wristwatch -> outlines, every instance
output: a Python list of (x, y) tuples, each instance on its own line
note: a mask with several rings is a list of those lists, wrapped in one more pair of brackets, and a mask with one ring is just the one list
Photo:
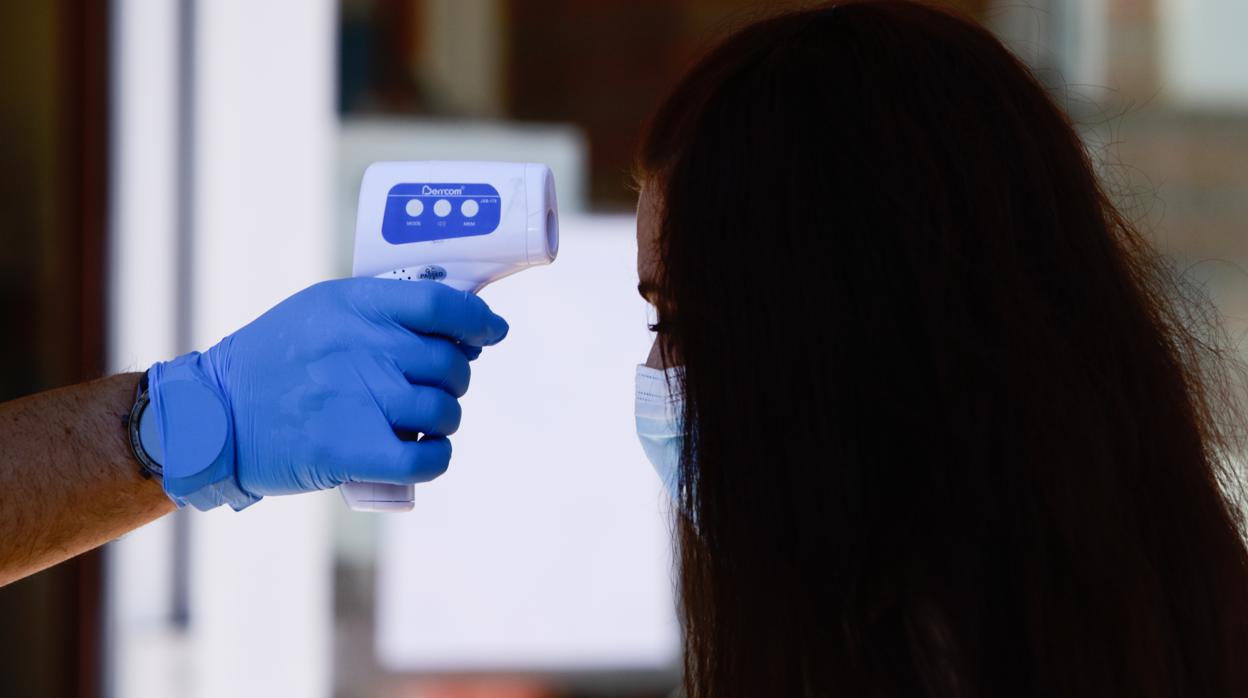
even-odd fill
[(148, 409), (151, 404), (148, 388), (148, 377), (146, 371), (142, 376), (136, 389), (136, 396), (134, 404), (129, 413), (123, 417), (123, 424), (126, 428), (132, 453), (140, 465), (140, 474), (147, 479), (163, 479), (164, 472), (162, 463), (164, 459), (163, 447), (160, 438), (158, 425), (153, 411)]

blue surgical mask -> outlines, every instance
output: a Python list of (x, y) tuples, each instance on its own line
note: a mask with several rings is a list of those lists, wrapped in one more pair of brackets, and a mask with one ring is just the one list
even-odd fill
[(682, 421), (683, 417), (683, 396), (678, 392), (680, 388), (680, 368), (670, 368), (665, 371), (642, 365), (638, 365), (635, 380), (635, 408), (636, 428), (643, 450), (674, 502), (679, 502), (679, 467), (683, 437)]

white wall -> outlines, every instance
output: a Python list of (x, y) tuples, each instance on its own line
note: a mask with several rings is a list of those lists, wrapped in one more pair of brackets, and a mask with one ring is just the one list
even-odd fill
[(1248, 29), (1248, 3), (1243, 0), (1159, 0), (1161, 31), (1163, 95), (1188, 106), (1248, 107), (1248, 45), (1245, 41), (1245, 33)]
[[(111, 181), (109, 234), (108, 371), (115, 372), (140, 370), (175, 353), (177, 222), (177, 157), (178, 117), (177, 4), (163, 0), (114, 0), (112, 7)], [(178, 696), (176, 662), (181, 656), (182, 639), (171, 623), (173, 522), (167, 517), (106, 546), (106, 602), (105, 679), (109, 696)]]
[(507, 340), (484, 351), (473, 367), (473, 386), (463, 400), (465, 421), (453, 440), (455, 451), (450, 470), (436, 481), (417, 487), (414, 511), (383, 519), (378, 565), (377, 651), (380, 665), (393, 672), (511, 671), (586, 674), (609, 672), (619, 681), (674, 683), (681, 635), (675, 614), (670, 546), (670, 503), (636, 438), (633, 414), (635, 365), (644, 361), (654, 337), (647, 331), (648, 306), (637, 294), (635, 226), (633, 216), (561, 217), (560, 256), (552, 266), (532, 269), (489, 286), (481, 294), (512, 326)]
[[(201, 0), (184, 4), (160, 0), (115, 0), (114, 218), (112, 222), (111, 368), (141, 368), (179, 351), (206, 348), (299, 288), (331, 275), (332, 168), (334, 135), (335, 3), (331, 0)], [(105, 643), (112, 655), (112, 696), (325, 696), (330, 691), (331, 567), (327, 508), (331, 494), (313, 496), (271, 498), (238, 515), (228, 510), (186, 514), (190, 530), (189, 624), (182, 630), (169, 622), (172, 540), (168, 519), (109, 546), (109, 636)], [(179, 63), (178, 7), (192, 8), (193, 57), (189, 66)], [(190, 279), (177, 278), (179, 222), (188, 223), (186, 258)], [(177, 85), (192, 86), (189, 120), (179, 121)], [(189, 319), (187, 346), (176, 346), (175, 313)], [(177, 171), (189, 165), (188, 199), (178, 202)]]

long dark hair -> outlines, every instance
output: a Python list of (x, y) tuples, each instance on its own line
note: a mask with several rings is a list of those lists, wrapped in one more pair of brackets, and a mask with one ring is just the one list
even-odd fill
[(886, 1), (832, 3), (753, 23), (714, 49), (687, 75), (658, 111), (641, 147), (639, 173), (659, 203), (659, 312), (664, 352), (684, 367), (685, 441), (678, 536), (686, 646), (685, 687), (690, 698), (741, 696), (1248, 696), (1248, 561), (1227, 458), (1238, 442), (1222, 420), (1230, 405), (1216, 348), (1179, 305), (1155, 254), (1107, 199), (1073, 126), (1037, 81), (992, 35), (968, 19), (914, 2)]

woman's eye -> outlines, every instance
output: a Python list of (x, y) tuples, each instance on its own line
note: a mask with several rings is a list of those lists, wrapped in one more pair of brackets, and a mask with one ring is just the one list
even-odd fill
[(657, 333), (664, 333), (666, 330), (664, 323), (660, 321), (656, 322), (647, 324), (649, 331)]

